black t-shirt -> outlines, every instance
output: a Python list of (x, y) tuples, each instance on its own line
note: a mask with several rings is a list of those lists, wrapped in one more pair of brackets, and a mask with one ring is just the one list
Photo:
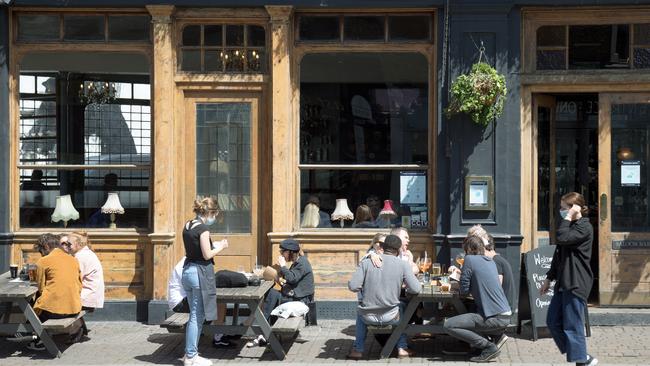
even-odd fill
[[(209, 228), (199, 220), (194, 219), (186, 223), (183, 230), (183, 239), (186, 256), (186, 261), (201, 264), (213, 263), (212, 259), (204, 260), (200, 245), (200, 235), (204, 232), (209, 230)], [(211, 240), (209, 244), (212, 244)]]
[(514, 280), (511, 266), (510, 265), (507, 260), (500, 255), (496, 254), (492, 259), (496, 265), (498, 274), (503, 276), (502, 287), (506, 296), (508, 303), (514, 312), (514, 297), (515, 295)]

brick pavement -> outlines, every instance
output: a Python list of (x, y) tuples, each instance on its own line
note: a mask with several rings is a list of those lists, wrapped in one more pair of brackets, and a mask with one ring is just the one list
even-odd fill
[[(51, 365), (144, 365), (148, 364), (181, 365), (180, 358), (183, 354), (184, 334), (171, 334), (159, 327), (133, 322), (89, 322), (91, 340), (68, 347), (60, 359), (51, 359), (46, 352), (31, 352), (22, 345), (0, 339), (0, 364), (13, 366), (46, 364)], [(441, 349), (452, 340), (444, 335), (431, 339), (412, 339), (412, 344), (418, 355), (414, 359), (400, 359), (379, 360), (379, 345), (370, 337), (366, 346), (366, 359), (358, 362), (345, 360), (345, 356), (350, 350), (354, 336), (354, 327), (350, 321), (332, 320), (321, 320), (319, 326), (304, 328), (294, 343), (284, 342), (288, 353), (286, 363), (316, 365), (320, 364), (353, 365), (369, 366), (382, 364), (407, 363), (453, 365), (469, 365), (463, 357), (442, 356)], [(601, 365), (620, 364), (650, 365), (650, 326), (601, 326), (592, 328), (592, 337), (588, 339), (589, 350), (599, 358)], [(556, 349), (551, 339), (545, 337), (533, 343), (528, 338), (511, 335), (511, 339), (506, 343), (498, 360), (491, 365), (521, 364), (532, 365), (568, 365)], [(202, 355), (213, 360), (215, 364), (228, 363), (261, 365), (268, 364), (277, 364), (272, 353), (261, 348), (244, 348), (245, 340), (241, 340), (237, 348), (219, 350), (212, 348), (208, 338), (203, 337), (200, 347)]]

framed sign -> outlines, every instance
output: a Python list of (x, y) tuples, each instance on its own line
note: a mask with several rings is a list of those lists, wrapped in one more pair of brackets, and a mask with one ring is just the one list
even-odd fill
[(491, 176), (467, 176), (465, 179), (465, 186), (464, 209), (468, 211), (493, 211), (494, 194), (493, 179)]

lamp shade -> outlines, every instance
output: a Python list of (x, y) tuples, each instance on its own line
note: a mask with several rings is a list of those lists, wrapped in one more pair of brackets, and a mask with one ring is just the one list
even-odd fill
[(380, 212), (379, 217), (392, 219), (396, 217), (397, 217), (397, 215), (394, 210), (392, 206), (392, 201), (390, 200), (385, 200), (384, 202), (384, 206)]
[(336, 207), (334, 211), (331, 216), (331, 221), (342, 220), (353, 220), (354, 216), (349, 208), (347, 203), (347, 199), (336, 199)]
[(109, 192), (107, 199), (105, 203), (101, 208), (101, 212), (105, 214), (124, 214), (125, 211), (120, 202), (118, 194), (115, 192)]
[(79, 213), (74, 207), (70, 195), (65, 195), (61, 196), (57, 196), (55, 209), (51, 217), (51, 222), (57, 222), (62, 221), (66, 222), (70, 220), (77, 220), (79, 217)]

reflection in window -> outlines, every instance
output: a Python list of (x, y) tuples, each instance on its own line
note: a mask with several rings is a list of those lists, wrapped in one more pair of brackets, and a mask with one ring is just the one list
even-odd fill
[[(427, 208), (428, 119), (428, 62), (420, 54), (396, 53), (329, 53), (306, 55), (301, 62), (300, 115), (301, 213), (301, 226), (309, 228), (340, 227), (338, 222), (333, 226), (327, 217), (334, 211), (336, 199), (345, 198), (353, 214), (363, 203), (371, 208), (373, 220), (351, 221), (345, 223), (346, 227), (362, 228), (367, 227), (404, 225), (416, 228), (428, 227)], [(377, 215), (387, 200), (391, 200), (396, 216), (377, 220)], [(305, 220), (305, 211), (311, 216), (314, 206), (318, 206), (319, 219)], [(379, 164), (393, 167), (371, 167)], [(413, 165), (419, 165), (413, 173)]]
[(199, 196), (209, 196), (216, 197), (222, 214), (219, 220), (210, 227), (211, 232), (222, 233), (251, 233), (251, 107), (250, 103), (198, 103), (196, 107), (197, 140), (196, 147), (196, 191)]
[(612, 231), (630, 232), (648, 231), (650, 227), (650, 213), (648, 207), (648, 197), (650, 193), (647, 164), (650, 158), (650, 154), (648, 150), (650, 127), (648, 120), (650, 113), (650, 104), (613, 104), (611, 113), (612, 133), (611, 197), (612, 216)]
[[(20, 200), (20, 227), (55, 227), (63, 225), (50, 222), (57, 196), (69, 194), (81, 218), (69, 222), (67, 227), (92, 228), (109, 228), (109, 216), (100, 212), (109, 192), (117, 192), (126, 213), (117, 217), (117, 226), (122, 228), (137, 227), (149, 227), (149, 170), (151, 149), (150, 98), (148, 77), (135, 75), (95, 75), (66, 72), (43, 74), (23, 72), (20, 77), (20, 122), (19, 126)], [(112, 97), (105, 101), (92, 103), (87, 99), (82, 99), (82, 84), (86, 88), (92, 83), (106, 86)], [(95, 95), (90, 99), (99, 100), (100, 95)], [(59, 165), (66, 165), (67, 169), (60, 169)]]

